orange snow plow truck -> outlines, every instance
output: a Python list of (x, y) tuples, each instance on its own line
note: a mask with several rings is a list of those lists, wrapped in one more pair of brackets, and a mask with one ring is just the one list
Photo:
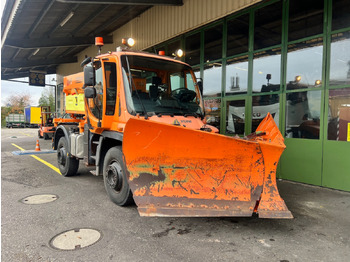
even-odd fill
[(94, 174), (103, 176), (105, 188), (110, 199), (120, 207), (136, 202), (140, 216), (179, 216), (190, 217), (227, 216), (251, 216), (256, 212), (260, 218), (293, 218), (279, 194), (276, 183), (276, 168), (280, 157), (285, 148), (284, 140), (271, 115), (267, 115), (254, 133), (242, 138), (219, 135), (215, 127), (208, 125), (204, 122), (203, 88), (189, 65), (166, 56), (133, 51), (126, 47), (83, 60), (84, 72), (65, 77), (64, 90), (66, 97), (66, 112), (71, 118), (55, 118), (54, 122), (56, 130), (53, 139), (53, 148), (57, 150), (58, 167), (63, 176), (70, 176), (76, 174), (81, 159), (88, 166), (95, 166)]

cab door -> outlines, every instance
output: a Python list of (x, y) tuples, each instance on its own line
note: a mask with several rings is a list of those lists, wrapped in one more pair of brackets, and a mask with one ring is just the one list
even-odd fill
[(117, 84), (117, 75), (116, 64), (115, 60), (110, 59), (103, 62), (104, 78), (104, 104), (103, 111), (102, 126), (105, 130), (109, 130), (114, 129), (114, 124), (115, 126), (117, 121), (118, 116), (119, 108), (117, 108), (117, 95), (118, 91)]

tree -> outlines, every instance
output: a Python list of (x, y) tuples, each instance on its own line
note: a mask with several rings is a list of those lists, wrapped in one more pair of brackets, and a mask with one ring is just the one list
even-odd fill
[(43, 91), (42, 92), (41, 96), (39, 100), (39, 106), (50, 106), (50, 111), (53, 112), (55, 111), (55, 99), (54, 92), (53, 88), (51, 88), (45, 87)]
[(2, 107), (1, 108), (1, 125), (3, 128), (6, 124), (5, 118), (10, 114), (23, 114), (24, 112), (24, 108), (32, 103), (31, 95), (27, 93), (24, 93), (20, 94), (12, 95), (8, 98), (8, 102), (6, 106)]
[(19, 114), (23, 114), (24, 112), (24, 108), (32, 103), (31, 95), (27, 93), (21, 93), (23, 94), (11, 95), (8, 100), (8, 106), (10, 109), (9, 113)]

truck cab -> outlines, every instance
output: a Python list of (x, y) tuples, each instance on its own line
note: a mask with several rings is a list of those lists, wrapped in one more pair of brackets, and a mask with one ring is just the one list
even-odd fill
[[(64, 80), (64, 91), (66, 95), (66, 112), (70, 117), (60, 118), (54, 120), (56, 131), (53, 137), (53, 148), (57, 150), (58, 165), (63, 176), (70, 176), (76, 174), (79, 166), (79, 160), (83, 160), (86, 166), (95, 166), (96, 170), (92, 173), (97, 175), (110, 174), (104, 179), (107, 192), (114, 203), (121, 204), (126, 203), (130, 193), (120, 193), (126, 184), (123, 172), (122, 155), (123, 137), (126, 124), (130, 118), (144, 119), (149, 121), (209, 132), (218, 133), (218, 128), (203, 124), (204, 110), (200, 87), (190, 66), (172, 58), (160, 55), (124, 50), (119, 50), (87, 59), (83, 62), (84, 72), (68, 76)], [(107, 153), (113, 148), (118, 148), (118, 160), (106, 160)], [(83, 107), (81, 105), (81, 98), (84, 93)], [(116, 189), (118, 183), (122, 183), (119, 189)], [(115, 195), (123, 195), (119, 198)]]

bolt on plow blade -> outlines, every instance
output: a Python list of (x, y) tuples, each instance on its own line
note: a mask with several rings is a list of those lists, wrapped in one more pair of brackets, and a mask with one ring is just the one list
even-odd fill
[(184, 128), (172, 125), (163, 124), (141, 119), (130, 119), (126, 125), (123, 140), (123, 150), (127, 172), (128, 181), (141, 216), (196, 216), (200, 217), (217, 216), (251, 216), (255, 211), (261, 218), (292, 218), (292, 215), (279, 195), (276, 183), (276, 169), (280, 156), (285, 148), (282, 137), (270, 114), (259, 125), (257, 132), (244, 139), (228, 137), (222, 135)]

